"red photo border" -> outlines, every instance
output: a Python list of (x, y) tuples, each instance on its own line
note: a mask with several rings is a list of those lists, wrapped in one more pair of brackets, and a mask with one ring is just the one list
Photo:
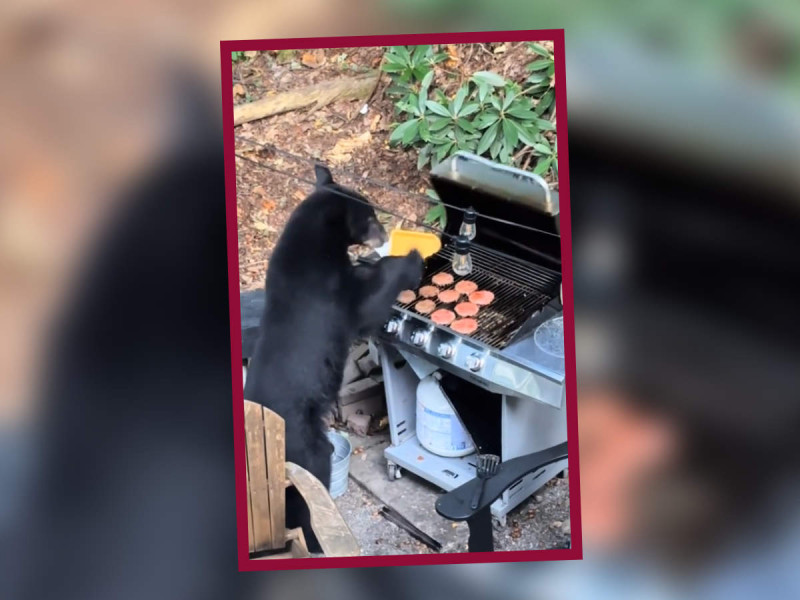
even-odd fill
[[(237, 522), (237, 550), (239, 571), (259, 571), (330, 568), (570, 560), (583, 559), (581, 528), (575, 345), (569, 175), (564, 30), (554, 30), (525, 30), (515, 31), (446, 33), (224, 41), (220, 41), (223, 128), (226, 190), (228, 272), (234, 429), (233, 433)], [(554, 41), (556, 108), (559, 120), (556, 132), (559, 150), (559, 187), (565, 353), (569, 483), (571, 534), (571, 548), (565, 549), (459, 553), (260, 560), (249, 559), (247, 512), (243, 384), (241, 367), (242, 351), (239, 280), (237, 204), (235, 166), (235, 139), (233, 121), (232, 66), (231, 52), (237, 51), (332, 48), (342, 47), (535, 41)]]

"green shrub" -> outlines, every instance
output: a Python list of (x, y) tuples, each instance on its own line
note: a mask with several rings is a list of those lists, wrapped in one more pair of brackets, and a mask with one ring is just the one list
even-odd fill
[[(489, 157), (503, 164), (521, 166), (529, 163), (537, 174), (557, 180), (557, 144), (549, 140), (544, 132), (555, 131), (555, 126), (551, 119), (554, 108), (555, 93), (553, 85), (554, 62), (552, 53), (539, 44), (530, 43), (526, 46), (535, 58), (526, 66), (530, 74), (522, 85), (491, 71), (474, 72), (450, 99), (436, 86), (434, 65), (448, 58), (446, 53), (436, 51), (433, 46), (394, 47), (387, 50), (382, 68), (392, 77), (392, 84), (386, 92), (395, 99), (396, 122), (389, 139), (390, 144), (418, 149), (417, 165), (420, 169), (429, 164), (433, 167), (450, 156), (462, 150)], [(435, 200), (424, 221), (444, 227), (446, 215), (442, 206)]]
[(555, 130), (555, 125), (545, 116), (554, 105), (554, 91), (552, 84), (554, 69), (552, 54), (537, 44), (528, 45), (537, 58), (526, 66), (531, 72), (524, 89), (518, 83), (506, 80), (498, 74), (488, 71), (475, 72), (452, 98), (447, 98), (434, 84), (433, 64), (447, 55), (435, 53), (431, 45), (388, 50), (383, 69), (393, 75), (393, 85), (389, 90), (399, 98), (395, 103), (398, 121), (390, 136), (390, 143), (419, 149), (418, 167), (434, 166), (460, 149), (487, 156), (504, 164), (520, 164), (528, 147), (538, 158), (534, 170), (544, 174), (553, 168), (553, 176), (557, 174), (557, 154), (542, 132)]

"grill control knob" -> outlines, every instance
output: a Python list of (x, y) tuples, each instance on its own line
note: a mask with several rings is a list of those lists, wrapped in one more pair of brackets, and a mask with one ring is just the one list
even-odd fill
[(401, 320), (397, 318), (392, 318), (385, 324), (384, 329), (386, 333), (396, 335), (400, 329)]
[(444, 343), (439, 344), (437, 351), (439, 356), (443, 358), (448, 358), (446, 359), (452, 358), (455, 353), (455, 347), (450, 343), (442, 342)]
[(429, 337), (429, 332), (422, 329), (418, 329), (412, 333), (411, 340), (412, 343), (417, 346), (423, 346), (427, 341)]
[(484, 359), (478, 354), (472, 354), (466, 358), (466, 365), (468, 369), (474, 372), (480, 371), (484, 365)]

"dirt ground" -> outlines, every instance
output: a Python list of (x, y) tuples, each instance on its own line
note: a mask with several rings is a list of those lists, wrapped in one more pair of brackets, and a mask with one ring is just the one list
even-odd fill
[[(552, 480), (508, 515), (506, 526), (502, 528), (495, 522), (494, 541), (496, 551), (538, 550), (568, 548), (570, 539), (569, 497), (568, 478)], [(363, 555), (427, 554), (434, 551), (419, 542), (402, 529), (382, 517), (379, 512), (382, 505), (378, 499), (351, 479), (346, 493), (335, 500), (336, 504), (362, 548)]]
[[(394, 116), (392, 100), (384, 94), (390, 79), (383, 73), (365, 114), (361, 114), (362, 101), (339, 101), (317, 110), (298, 110), (240, 125), (235, 128), (236, 137), (270, 144), (306, 159), (325, 160), (341, 183), (358, 189), (378, 205), (383, 206), (411, 221), (421, 221), (430, 206), (425, 198), (427, 169), (417, 171), (417, 151), (389, 147), (388, 139)], [(271, 251), (290, 213), (311, 190), (310, 186), (237, 158), (236, 165), (239, 235), (240, 284), (242, 291), (262, 287)], [(379, 67), (384, 50), (380, 47), (248, 53), (244, 60), (233, 63), (234, 103), (243, 103), (310, 84), (365, 72)], [(523, 42), (499, 44), (470, 44), (447, 46), (451, 59), (435, 67), (444, 91), (451, 95), (474, 71), (491, 70), (516, 81), (523, 81), (527, 74), (525, 66), (532, 59)], [(280, 156), (255, 157), (259, 161), (306, 179), (313, 179), (313, 163)], [(392, 191), (361, 181), (362, 176), (395, 186), (399, 191)], [(249, 155), (255, 147), (237, 138), (237, 154)], [(392, 228), (400, 219), (386, 217), (385, 225)], [(407, 220), (402, 226), (414, 228)]]

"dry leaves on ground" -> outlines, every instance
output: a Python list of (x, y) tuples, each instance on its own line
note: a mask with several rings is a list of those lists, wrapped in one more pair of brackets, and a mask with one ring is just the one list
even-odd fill
[(351, 160), (355, 151), (366, 146), (370, 143), (372, 135), (370, 131), (367, 131), (362, 134), (349, 137), (338, 140), (334, 146), (327, 154), (328, 160), (335, 164), (342, 164)]

